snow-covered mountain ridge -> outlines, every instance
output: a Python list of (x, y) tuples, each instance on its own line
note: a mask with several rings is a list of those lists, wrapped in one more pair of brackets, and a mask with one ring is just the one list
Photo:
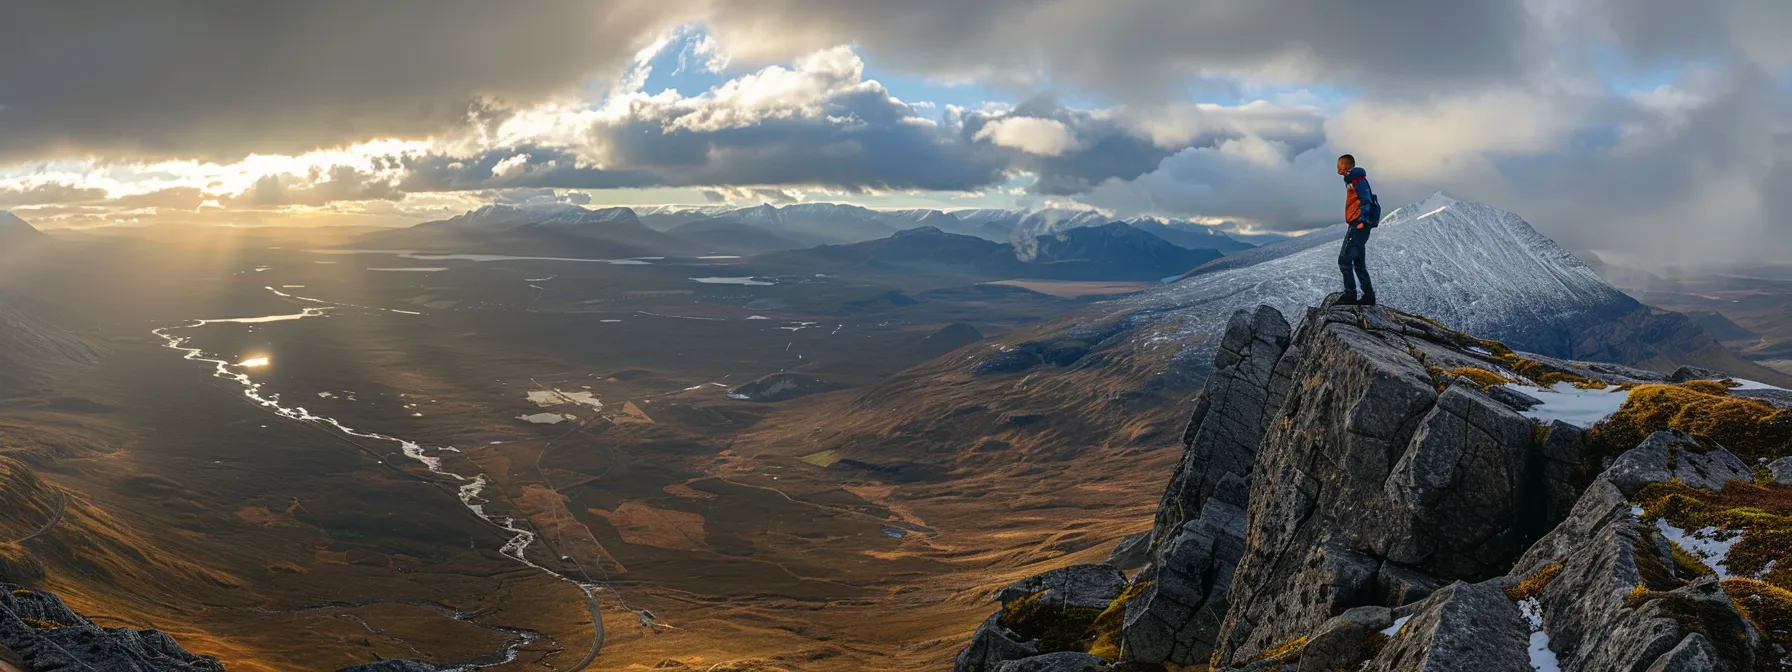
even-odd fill
[[(1592, 269), (1516, 215), (1484, 204), (1456, 200), (1441, 193), (1390, 212), (1368, 242), (1368, 261), (1381, 304), (1436, 318), (1453, 328), (1497, 338), (1518, 349), (1553, 356), (1640, 363), (1663, 354), (1650, 340), (1673, 340), (1697, 351), (1710, 340), (1678, 314), (1657, 314), (1602, 280)], [(1281, 254), (1263, 254), (1249, 264), (1188, 277), (1151, 292), (1113, 302), (1145, 346), (1175, 342), (1196, 362), (1210, 359), (1231, 312), (1266, 304), (1294, 316), (1341, 287), (1337, 244), (1287, 245)]]

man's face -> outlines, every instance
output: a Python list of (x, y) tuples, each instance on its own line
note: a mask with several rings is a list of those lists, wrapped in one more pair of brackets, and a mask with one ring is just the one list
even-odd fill
[(1337, 162), (1337, 174), (1341, 176), (1347, 174), (1351, 167), (1346, 160), (1340, 159)]

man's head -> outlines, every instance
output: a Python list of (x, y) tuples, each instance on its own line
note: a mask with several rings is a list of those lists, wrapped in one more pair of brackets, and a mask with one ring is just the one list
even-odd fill
[(1350, 154), (1343, 154), (1337, 160), (1337, 173), (1342, 176), (1347, 174), (1356, 164), (1354, 157)]

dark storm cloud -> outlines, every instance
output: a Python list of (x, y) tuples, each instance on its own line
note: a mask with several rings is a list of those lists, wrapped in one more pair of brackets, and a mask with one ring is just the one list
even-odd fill
[(1589, 0), (1582, 20), (1608, 28), (1620, 49), (1646, 66), (1672, 65), (1676, 59), (1727, 59), (1740, 57), (1768, 70), (1782, 70), (1792, 65), (1792, 44), (1784, 38), (1792, 29), (1792, 3), (1775, 0), (1708, 0), (1690, 3), (1667, 0)]
[(496, 107), (527, 104), (552, 91), (570, 91), (589, 78), (620, 76), (637, 50), (682, 21), (707, 20), (727, 48), (786, 56), (857, 41), (888, 66), (924, 74), (969, 74), (995, 81), (1055, 85), (1135, 99), (1175, 97), (1192, 74), (1283, 71), (1292, 76), (1372, 87), (1417, 82), (1458, 84), (1503, 77), (1522, 67), (1525, 21), (1518, 0), (1342, 2), (1335, 0), (1152, 0), (1032, 2), (1028, 0), (729, 0), (544, 0), (523, 6), (477, 0), (310, 0), (144, 0), (119, 4), (91, 0), (18, 0), (0, 10), (0, 158), (64, 153), (229, 158), (250, 152), (289, 153), (383, 137), (414, 137), (467, 124)]
[(482, 98), (524, 101), (577, 84), (586, 74), (618, 74), (638, 49), (673, 20), (665, 5), (629, 1), (543, 0), (525, 5), (479, 0), (309, 0), (298, 2), (255, 0), (15, 0), (0, 10), (0, 159), (59, 152), (234, 157), (247, 152), (288, 153), (382, 137), (416, 136), (460, 124), (483, 111)]
[[(1513, 77), (1532, 65), (1532, 22), (1522, 0), (1384, 0), (1370, 3), (1335, 0), (1127, 0), (1112, 1), (948, 0), (758, 0), (718, 4), (713, 28), (732, 52), (748, 47), (772, 59), (851, 40), (863, 46), (875, 63), (927, 72), (994, 75), (1033, 84), (1044, 82), (1133, 99), (1177, 98), (1189, 75), (1258, 73), (1376, 88), (1427, 86), (1453, 88)], [(776, 39), (757, 38), (777, 26)]]

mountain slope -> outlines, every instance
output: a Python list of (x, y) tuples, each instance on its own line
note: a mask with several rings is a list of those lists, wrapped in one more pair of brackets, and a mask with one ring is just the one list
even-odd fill
[(1207, 263), (1185, 274), (1184, 278), (1251, 266), (1330, 244), (1339, 244), (1346, 232), (1346, 228), (1340, 224), (1297, 237), (1283, 239), (1250, 249), (1228, 254), (1224, 257)]
[[(1430, 316), (1454, 328), (1495, 337), (1518, 349), (1558, 357), (1657, 366), (1700, 362), (1750, 377), (1765, 376), (1778, 380), (1779, 375), (1730, 355), (1682, 315), (1652, 311), (1605, 282), (1595, 272), (1512, 213), (1438, 194), (1390, 213), (1369, 241), (1369, 262), (1381, 303)], [(1145, 315), (1166, 331), (1158, 337), (1187, 342), (1199, 359), (1213, 352), (1214, 337), (1231, 311), (1265, 303), (1292, 315), (1340, 286), (1335, 247), (1305, 238), (1239, 254), (1272, 256), (1252, 265), (1196, 275), (1156, 292), (1117, 302), (1116, 309)]]
[(1192, 250), (1175, 245), (1162, 238), (1124, 223), (1115, 222), (1104, 225), (1078, 227), (1034, 238), (1031, 245), (1016, 244), (1016, 250), (1023, 259), (1035, 264), (1051, 264), (1063, 269), (1076, 264), (1077, 270), (1059, 270), (1053, 277), (1074, 276), (1085, 279), (1154, 279), (1149, 274), (1160, 274), (1158, 278), (1177, 275), (1186, 269), (1194, 268), (1219, 257), (1221, 253), (1210, 249)]
[(0, 210), (0, 247), (7, 247), (37, 242), (47, 238), (44, 234), (21, 218), (8, 211)]
[(790, 238), (750, 225), (726, 218), (711, 218), (686, 223), (668, 229), (666, 233), (715, 253), (754, 254), (773, 251), (802, 249), (809, 246)]
[(1212, 227), (1149, 217), (1140, 217), (1123, 220), (1128, 225), (1159, 237), (1175, 245), (1188, 249), (1213, 249), (1225, 255), (1253, 249), (1254, 245), (1236, 240)]

